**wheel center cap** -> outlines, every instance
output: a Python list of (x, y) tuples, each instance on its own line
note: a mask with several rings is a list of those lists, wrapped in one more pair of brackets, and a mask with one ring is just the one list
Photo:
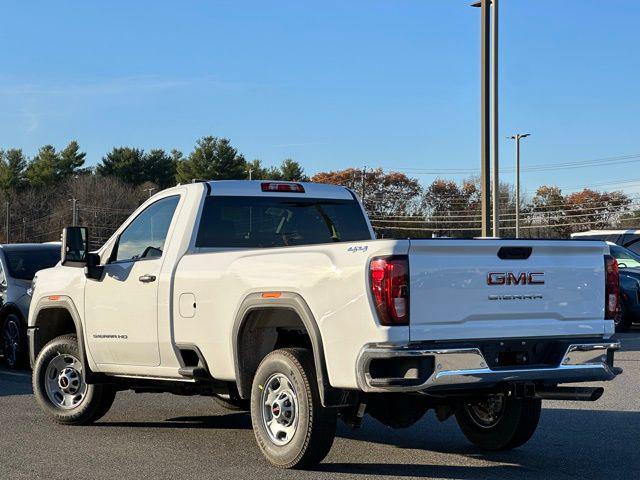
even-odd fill
[(79, 391), (80, 385), (80, 377), (78, 373), (75, 369), (71, 368), (65, 368), (60, 374), (58, 378), (58, 384), (60, 388), (64, 393), (69, 394), (74, 394)]

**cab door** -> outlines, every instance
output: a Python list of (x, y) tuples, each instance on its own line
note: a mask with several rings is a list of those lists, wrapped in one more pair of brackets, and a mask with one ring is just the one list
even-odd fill
[(158, 280), (164, 259), (163, 253), (168, 233), (180, 197), (176, 195), (163, 198), (148, 206), (122, 231), (104, 268), (104, 274), (100, 281), (88, 280), (85, 289), (85, 316), (89, 349), (95, 362), (99, 364), (109, 364), (147, 366), (156, 366), (160, 364), (157, 321), (158, 313)]

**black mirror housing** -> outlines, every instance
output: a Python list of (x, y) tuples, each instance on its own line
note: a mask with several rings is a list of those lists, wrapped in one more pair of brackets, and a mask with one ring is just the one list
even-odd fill
[(89, 253), (89, 244), (88, 229), (84, 227), (71, 226), (73, 227), (64, 227), (62, 235), (61, 260), (62, 265), (67, 266), (84, 268), (87, 264)]
[(104, 266), (100, 266), (100, 256), (95, 253), (88, 253), (86, 266), (85, 273), (88, 278), (95, 280), (99, 280), (102, 278), (102, 274), (104, 270)]

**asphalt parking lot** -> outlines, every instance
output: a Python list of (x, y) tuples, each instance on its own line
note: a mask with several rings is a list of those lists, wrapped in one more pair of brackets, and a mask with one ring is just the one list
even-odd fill
[(111, 412), (96, 425), (88, 427), (64, 427), (53, 424), (41, 413), (32, 396), (29, 373), (0, 370), (0, 478), (155, 478), (289, 478), (294, 479), (403, 477), (455, 479), (538, 479), (542, 478), (621, 479), (640, 478), (640, 330), (620, 336), (625, 350), (617, 355), (617, 365), (624, 368), (624, 374), (608, 384), (604, 396), (596, 403), (545, 402), (539, 430), (530, 442), (516, 451), (485, 455), (466, 442), (453, 420), (440, 424), (431, 413), (415, 426), (405, 430), (389, 430), (368, 417), (360, 430), (353, 431), (342, 425), (330, 454), (322, 465), (312, 472), (281, 471), (268, 467), (255, 445), (249, 416), (245, 414), (225, 414), (209, 399), (145, 394), (119, 393)]

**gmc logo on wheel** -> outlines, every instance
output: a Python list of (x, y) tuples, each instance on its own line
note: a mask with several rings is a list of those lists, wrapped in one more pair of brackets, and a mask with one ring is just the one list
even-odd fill
[(510, 272), (491, 272), (487, 274), (487, 285), (543, 285), (545, 282), (543, 272), (522, 272), (518, 273)]

